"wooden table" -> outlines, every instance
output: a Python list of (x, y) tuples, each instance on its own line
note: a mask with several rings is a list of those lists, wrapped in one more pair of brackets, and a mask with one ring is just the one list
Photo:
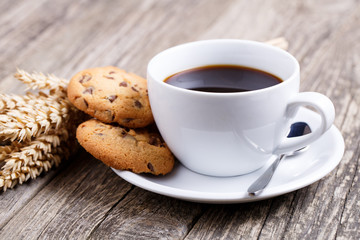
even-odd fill
[(0, 92), (21, 92), (25, 87), (11, 77), (18, 67), (30, 71), (35, 70), (68, 78), (81, 69), (99, 66), (114, 65), (145, 77), (147, 63), (156, 53), (171, 46), (190, 41), (214, 38), (231, 38), (264, 41), (283, 35), (290, 43), (288, 51), (300, 61), (302, 78), (301, 91), (318, 91), (332, 99), (336, 108), (335, 124), (344, 137), (346, 148), (344, 156), (338, 167), (325, 177), (309, 186), (281, 196), (263, 201), (243, 204), (217, 205), (193, 203), (162, 196), (134, 186), (121, 179), (109, 168), (82, 150), (59, 167), (33, 180), (2, 193), (0, 197), (0, 239), (155, 239), (159, 238), (168, 239), (360, 239), (360, 186), (359, 182), (360, 96), (360, 1), (347, 0), (341, 1), (287, 1), (185, 0), (181, 1), (159, 0), (85, 1), (60, 0), (16, 1), (0, 1)]

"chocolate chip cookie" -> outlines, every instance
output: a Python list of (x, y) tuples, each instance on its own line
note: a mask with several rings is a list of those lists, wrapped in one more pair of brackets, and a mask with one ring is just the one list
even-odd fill
[(132, 73), (128, 73), (116, 67), (108, 66), (84, 70), (73, 76), (68, 85), (68, 98), (77, 108), (94, 117), (104, 122), (109, 123), (116, 122), (123, 126), (133, 128), (144, 127), (154, 122), (149, 102), (147, 88), (147, 83), (145, 79)]
[(76, 135), (79, 142), (88, 152), (98, 159), (102, 161), (107, 165), (116, 169), (126, 170), (130, 170), (136, 173), (151, 173), (155, 175), (165, 174), (170, 172), (174, 165), (174, 157), (159, 134), (156, 129), (150, 127), (146, 128), (130, 129), (122, 127), (118, 125), (105, 124), (95, 119), (91, 119), (83, 123), (78, 126)]

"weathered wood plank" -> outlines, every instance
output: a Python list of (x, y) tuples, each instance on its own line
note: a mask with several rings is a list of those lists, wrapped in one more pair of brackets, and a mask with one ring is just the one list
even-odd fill
[(2, 13), (0, 17), (0, 38), (6, 41), (7, 34), (12, 33), (17, 25), (25, 19), (28, 19), (29, 15), (37, 8), (43, 4), (45, 0), (40, 0), (32, 3), (27, 1), (20, 0), (18, 1), (5, 0), (0, 2), (0, 8)]
[(178, 200), (151, 193), (135, 187), (116, 207), (111, 210), (106, 218), (90, 236), (90, 239), (182, 239), (188, 232), (198, 217), (202, 215), (207, 206)]
[[(83, 58), (86, 56), (89, 60), (94, 62), (100, 56), (97, 56), (98, 52), (94, 50), (98, 46), (106, 45), (107, 37), (114, 33), (119, 26), (117, 23), (124, 19), (127, 14), (135, 10), (140, 2), (130, 1), (119, 2), (115, 1), (110, 4), (103, 4), (97, 1), (74, 2), (70, 1), (61, 1), (61, 4), (45, 4), (39, 8), (34, 10), (29, 16), (29, 20), (22, 21), (13, 27), (14, 30), (3, 39), (0, 39), (0, 46), (2, 54), (0, 61), (0, 76), (4, 79), (1, 83), (0, 88), (12, 92), (17, 92), (18, 85), (10, 85), (14, 80), (10, 77), (18, 67), (31, 71), (35, 70), (44, 72), (53, 73), (60, 77), (70, 78), (75, 72), (81, 70), (70, 67), (76, 62), (76, 57)], [(81, 69), (96, 66), (90, 65), (88, 66), (81, 66)], [(134, 28), (135, 24), (133, 21), (129, 28)], [(122, 35), (114, 34), (114, 36), (121, 37)]]
[[(0, 229), (8, 222), (10, 221), (12, 217), (16, 215), (20, 209), (22, 209), (31, 199), (35, 197), (38, 192), (49, 182), (53, 179), (59, 170), (60, 169), (55, 169), (41, 175), (36, 181), (30, 181), (26, 184), (17, 186), (15, 190), (9, 190), (5, 192), (0, 192)], [(61, 168), (65, 167), (68, 163), (64, 163), (59, 167)]]
[(83, 151), (73, 162), (59, 172), (57, 176), (50, 183), (45, 186), (9, 221), (4, 225), (0, 231), (1, 238), (6, 239), (13, 239), (13, 235), (20, 239), (32, 239), (40, 237), (45, 239), (72, 238), (84, 237), (91, 232), (96, 225), (103, 220), (107, 212), (121, 200), (131, 189), (131, 185), (115, 176), (111, 169), (105, 166), (99, 161), (93, 158)]
[(267, 218), (267, 213), (271, 206), (271, 200), (268, 200), (259, 202), (242, 204), (224, 205), (212, 205), (201, 217), (189, 234), (187, 235), (186, 239), (256, 239), (263, 225)]

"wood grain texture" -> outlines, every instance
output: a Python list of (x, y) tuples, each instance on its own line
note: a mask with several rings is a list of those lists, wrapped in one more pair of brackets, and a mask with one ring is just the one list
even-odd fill
[(11, 77), (17, 67), (30, 71), (36, 70), (68, 78), (81, 69), (99, 66), (114, 65), (145, 77), (147, 63), (156, 53), (173, 45), (196, 40), (216, 38), (237, 38), (263, 41), (280, 36), (286, 37), (290, 43), (289, 50), (300, 62), (302, 78), (301, 91), (316, 91), (331, 97), (337, 112), (335, 122), (345, 139), (346, 150), (340, 165), (320, 181), (297, 191), (264, 201), (243, 204), (215, 205), (191, 203), (158, 195), (133, 186), (121, 179), (107, 167), (82, 150), (59, 167), (37, 179), (0, 194), (0, 239), (326, 239), (360, 239), (360, 187), (359, 183), (360, 103), (360, 2), (356, 0), (285, 1), (281, 0), (262, 1), (228, 0), (196, 0), (172, 1), (168, 0), (100, 1), (91, 0), (73, 1), (48, 1), (4, 0), (0, 4), (0, 92), (23, 92), (25, 87)]
[(27, 238), (50, 238), (54, 239), (60, 236), (67, 238), (75, 238), (84, 234), (89, 234), (97, 224), (103, 221), (109, 211), (132, 189), (131, 185), (118, 178), (114, 178), (112, 171), (97, 160), (92, 158), (87, 153), (83, 152), (76, 156), (76, 160), (60, 171), (58, 176), (45, 186), (10, 219), (1, 229), (0, 234), (4, 239), (9, 239), (13, 236), (17, 236), (22, 239)]

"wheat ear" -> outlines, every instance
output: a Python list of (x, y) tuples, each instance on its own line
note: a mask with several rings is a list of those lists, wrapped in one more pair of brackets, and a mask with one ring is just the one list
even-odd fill
[(66, 80), (58, 78), (53, 75), (45, 75), (41, 73), (36, 73), (30, 74), (23, 70), (18, 69), (15, 77), (19, 80), (27, 84), (29, 89), (37, 90), (37, 93), (28, 92), (24, 95), (4, 94), (0, 94), (0, 187), (5, 191), (10, 188), (13, 188), (17, 183), (21, 184), (32, 178), (33, 179), (40, 175), (42, 172), (46, 172), (54, 166), (58, 166), (63, 158), (69, 157), (70, 153), (76, 150), (75, 130), (77, 125), (82, 121), (84, 115), (73, 106), (68, 100), (66, 96), (66, 90), (67, 84)]

